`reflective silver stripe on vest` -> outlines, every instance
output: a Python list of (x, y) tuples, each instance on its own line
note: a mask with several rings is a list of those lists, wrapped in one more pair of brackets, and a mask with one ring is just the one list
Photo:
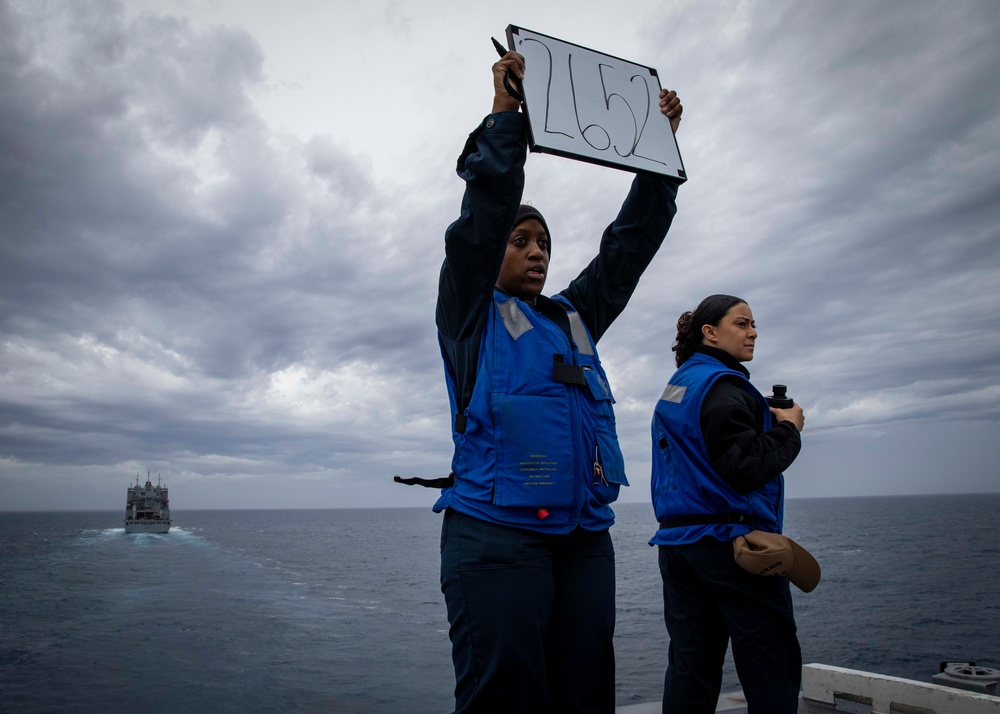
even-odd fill
[(533, 327), (529, 320), (521, 311), (513, 299), (503, 303), (496, 303), (504, 324), (508, 332), (515, 341), (522, 335)]
[(686, 392), (687, 386), (674, 385), (668, 384), (661, 395), (660, 400), (676, 403), (681, 403)]
[(594, 353), (588, 334), (582, 320), (577, 312), (573, 311), (568, 313), (572, 336), (575, 343), (580, 354), (589, 355), (593, 355)]

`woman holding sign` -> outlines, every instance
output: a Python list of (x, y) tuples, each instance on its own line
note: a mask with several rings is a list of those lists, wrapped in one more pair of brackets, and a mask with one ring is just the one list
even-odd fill
[[(597, 342), (624, 308), (641, 275), (662, 243), (674, 215), (676, 187), (662, 177), (637, 176), (616, 220), (604, 231), (598, 255), (566, 289), (551, 298), (543, 297), (552, 245), (548, 223), (536, 208), (521, 205), (527, 145), (525, 118), (518, 102), (505, 88), (505, 77), (524, 78), (524, 57), (511, 51), (493, 66), (494, 108), (470, 136), (456, 168), (466, 185), (459, 218), (447, 228), (436, 315), (453, 418), (453, 479), (433, 508), (443, 514), (441, 584), (447, 605), (456, 671), (456, 712), (613, 712), (615, 667), (612, 641), (615, 619), (614, 553), (609, 531), (614, 519), (610, 504), (626, 482), (607, 380), (596, 351)], [(661, 112), (676, 130), (682, 108), (674, 92), (661, 92)]]
[(670, 639), (662, 711), (710, 714), (715, 711), (721, 687), (723, 663), (729, 641), (750, 714), (789, 714), (797, 710), (801, 673), (801, 657), (788, 581), (807, 591), (817, 584), (820, 570), (810, 555), (801, 549), (758, 568), (745, 560), (761, 557), (746, 550), (746, 540), (780, 542), (783, 549), (799, 548), (781, 535), (783, 511), (783, 472), (799, 454), (804, 417), (800, 405), (774, 409), (749, 381), (749, 373), (742, 364), (753, 359), (757, 334), (753, 313), (746, 302), (730, 295), (712, 295), (678, 319), (675, 345), (677, 368), (657, 404), (652, 421), (653, 454), (652, 491), (654, 508), (660, 527), (650, 543), (659, 546), (659, 564), (663, 583), (664, 617)]

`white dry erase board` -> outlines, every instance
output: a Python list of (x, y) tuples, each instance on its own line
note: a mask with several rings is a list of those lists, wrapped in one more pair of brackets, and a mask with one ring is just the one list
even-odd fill
[(659, 102), (660, 81), (656, 70), (509, 24), (507, 30), (508, 46), (525, 57), (525, 76), (523, 81), (524, 107), (529, 127), (529, 143), (531, 150), (563, 156), (631, 171), (661, 174), (679, 183), (687, 178), (669, 120), (660, 113)]

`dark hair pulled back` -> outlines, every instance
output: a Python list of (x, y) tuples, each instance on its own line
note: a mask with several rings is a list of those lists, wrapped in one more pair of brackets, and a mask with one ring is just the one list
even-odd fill
[(705, 298), (694, 311), (685, 311), (679, 318), (677, 322), (677, 335), (672, 348), (678, 368), (693, 355), (697, 347), (702, 344), (702, 328), (705, 324), (716, 326), (725, 315), (733, 306), (747, 302), (743, 299), (730, 295), (716, 294)]

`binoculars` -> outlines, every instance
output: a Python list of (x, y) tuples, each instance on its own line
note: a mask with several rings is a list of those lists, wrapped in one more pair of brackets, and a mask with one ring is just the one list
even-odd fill
[(784, 409), (791, 408), (794, 403), (792, 399), (786, 395), (787, 387), (786, 385), (775, 384), (772, 388), (773, 392), (771, 396), (765, 397), (770, 407)]

